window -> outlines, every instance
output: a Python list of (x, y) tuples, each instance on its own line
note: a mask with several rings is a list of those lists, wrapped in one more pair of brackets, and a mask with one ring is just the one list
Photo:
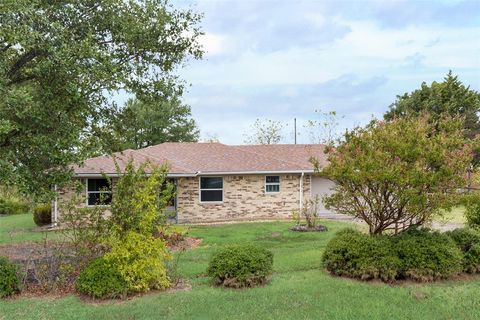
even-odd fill
[(200, 202), (223, 202), (223, 177), (200, 177)]
[(112, 199), (111, 194), (111, 189), (109, 183), (107, 179), (87, 179), (87, 206), (102, 205), (109, 205)]
[(265, 192), (268, 193), (275, 193), (280, 192), (280, 177), (278, 176), (266, 176), (265, 183)]

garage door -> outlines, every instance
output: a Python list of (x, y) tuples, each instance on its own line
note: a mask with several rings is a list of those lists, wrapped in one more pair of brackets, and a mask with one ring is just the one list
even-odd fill
[(320, 200), (321, 204), (319, 206), (318, 213), (332, 213), (332, 211), (326, 209), (323, 204), (322, 201), (323, 196), (327, 195), (332, 193), (332, 188), (335, 184), (333, 182), (327, 179), (319, 177), (312, 177), (312, 188), (311, 193), (313, 198), (316, 196), (318, 196)]

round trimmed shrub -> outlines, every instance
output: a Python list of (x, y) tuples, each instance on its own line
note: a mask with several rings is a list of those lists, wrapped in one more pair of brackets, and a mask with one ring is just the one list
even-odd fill
[(401, 260), (401, 273), (403, 277), (412, 279), (416, 281), (430, 281), (442, 278), (447, 278), (462, 271), (462, 254), (452, 239), (448, 236), (437, 231), (433, 231), (426, 229), (413, 229), (392, 237), (398, 258)]
[(127, 284), (123, 277), (116, 267), (102, 257), (100, 257), (92, 261), (80, 274), (76, 282), (76, 287), (79, 292), (94, 298), (106, 299), (109, 298), (120, 298), (126, 296), (128, 291)]
[(8, 297), (20, 291), (20, 280), (18, 276), (18, 270), (17, 266), (12, 263), (7, 259), (3, 257), (0, 257), (0, 298)]
[(480, 233), (476, 230), (468, 228), (460, 228), (445, 233), (452, 238), (455, 242), (463, 254), (463, 271), (469, 273), (473, 273), (480, 272)]
[(51, 215), (52, 209), (50, 204), (40, 204), (42, 205), (38, 205), (34, 208), (33, 215), (33, 219), (34, 221), (37, 226), (41, 226), (48, 225), (52, 223), (52, 219)]
[(385, 236), (371, 236), (352, 229), (344, 229), (337, 233), (332, 240), (328, 243), (323, 255), (322, 260), (327, 270), (333, 274), (340, 276), (345, 276), (365, 280), (376, 279), (380, 279), (387, 282), (393, 282), (397, 277), (400, 263), (389, 237)]
[(207, 272), (209, 276), (213, 278), (216, 284), (235, 288), (248, 287), (252, 287), (266, 283), (268, 274), (271, 274), (273, 265), (273, 254), (268, 250), (258, 246), (250, 244), (242, 244), (240, 245), (229, 245), (222, 248), (212, 255)]

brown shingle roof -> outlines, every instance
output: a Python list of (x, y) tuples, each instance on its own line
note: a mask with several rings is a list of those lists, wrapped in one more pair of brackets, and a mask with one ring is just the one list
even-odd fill
[[(313, 166), (309, 160), (313, 156), (322, 164), (326, 163), (323, 145), (253, 145), (231, 146), (218, 143), (165, 143), (137, 150), (130, 149), (114, 155), (121, 170), (123, 170), (128, 159), (132, 158), (135, 164), (139, 164), (147, 160), (160, 164), (168, 163), (170, 167), (170, 174), (183, 174), (188, 175), (222, 173), (284, 172), (313, 171)], [(85, 160), (83, 166), (74, 166), (74, 173), (82, 175), (105, 173), (116, 173), (114, 162), (112, 156), (101, 156)]]

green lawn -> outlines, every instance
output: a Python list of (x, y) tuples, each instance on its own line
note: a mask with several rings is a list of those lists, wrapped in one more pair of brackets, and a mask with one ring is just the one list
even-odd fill
[[(324, 222), (330, 229), (325, 233), (293, 233), (288, 230), (290, 222), (253, 223), (192, 227), (190, 234), (204, 239), (201, 247), (182, 254), (179, 271), (192, 285), (192, 290), (152, 294), (127, 301), (92, 304), (83, 303), (76, 295), (63, 298), (20, 298), (0, 302), (0, 319), (229, 319), (480, 319), (480, 313), (480, 280), (459, 282), (447, 282), (425, 285), (416, 284), (392, 286), (376, 283), (367, 283), (332, 277), (321, 268), (321, 256), (326, 244), (335, 232), (350, 225), (344, 223), (328, 221)], [(240, 290), (218, 288), (212, 286), (205, 274), (209, 256), (219, 246), (229, 243), (238, 243), (246, 241), (254, 242), (273, 251), (274, 255), (274, 273), (269, 284), (260, 288)]]
[(466, 223), (466, 219), (464, 214), (465, 210), (466, 209), (462, 206), (461, 206), (453, 208), (450, 212), (446, 212), (443, 217), (439, 219), (439, 221), (444, 222), (462, 223)]
[[(32, 214), (18, 214), (20, 215), (15, 215), (0, 217), (0, 244), (23, 241), (34, 241), (44, 239), (46, 232), (33, 232), (33, 230), (36, 226), (33, 220)], [(52, 238), (56, 237), (56, 233), (51, 231), (48, 232), (48, 237)]]

